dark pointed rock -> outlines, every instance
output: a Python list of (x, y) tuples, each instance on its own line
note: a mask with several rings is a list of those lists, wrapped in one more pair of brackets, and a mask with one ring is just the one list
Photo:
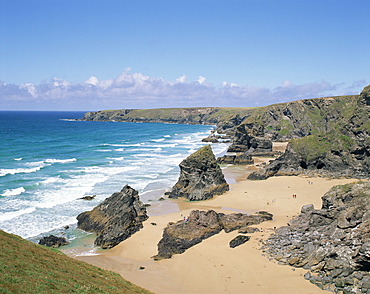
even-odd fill
[(169, 194), (169, 198), (173, 198), (184, 197), (192, 201), (204, 200), (212, 198), (216, 195), (220, 195), (229, 190), (229, 186), (226, 181), (222, 172), (222, 171), (218, 165), (210, 145), (206, 145), (185, 159), (180, 164), (180, 176), (177, 183), (174, 186)]
[(138, 193), (136, 190), (127, 185), (120, 192), (114, 193), (91, 211), (84, 212), (77, 216), (78, 224), (78, 228), (90, 232), (95, 232), (98, 236), (94, 242), (96, 246), (100, 246), (103, 248), (110, 248), (115, 246), (132, 235), (143, 227), (142, 223), (148, 218), (144, 204), (140, 201)]

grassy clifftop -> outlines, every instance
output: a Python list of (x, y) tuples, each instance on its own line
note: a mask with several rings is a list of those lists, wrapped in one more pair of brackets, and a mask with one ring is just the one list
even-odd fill
[(117, 274), (99, 268), (70, 258), (65, 255), (54, 250), (49, 249), (25, 240), (18, 236), (6, 233), (0, 230), (0, 242), (1, 246), (0, 255), (0, 293), (104, 293), (138, 293), (146, 294), (153, 293), (134, 285), (123, 279)]
[(226, 123), (234, 125), (240, 123), (253, 112), (255, 108), (245, 107), (238, 108), (238, 107), (221, 108), (215, 107), (202, 107), (198, 108), (168, 108), (146, 109), (132, 109), (110, 110), (106, 110), (86, 113), (82, 119), (82, 120), (93, 121), (113, 121), (136, 122), (162, 122), (175, 123), (198, 124), (213, 124)]

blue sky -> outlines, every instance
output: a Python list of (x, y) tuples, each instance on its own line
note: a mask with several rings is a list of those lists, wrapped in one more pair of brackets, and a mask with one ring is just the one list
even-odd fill
[(132, 108), (179, 107), (202, 106), (259, 106), (299, 99), (348, 94), (358, 94), (370, 81), (370, 19), (368, 15), (370, 0), (151, 0), (0, 0), (0, 110), (90, 110)]

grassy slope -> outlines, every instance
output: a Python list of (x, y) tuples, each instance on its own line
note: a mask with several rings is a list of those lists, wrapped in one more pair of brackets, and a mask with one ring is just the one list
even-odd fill
[(152, 293), (120, 278), (122, 277), (117, 274), (73, 259), (57, 251), (32, 243), (17, 236), (6, 233), (0, 230), (0, 293), (108, 293)]

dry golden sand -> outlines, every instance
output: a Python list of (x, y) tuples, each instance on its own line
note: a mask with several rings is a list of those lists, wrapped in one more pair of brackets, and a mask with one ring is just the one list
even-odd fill
[[(213, 199), (201, 202), (187, 202), (183, 200), (175, 200), (169, 205), (170, 200), (158, 203), (163, 209), (170, 208), (171, 213), (157, 215), (160, 208), (154, 206), (149, 208), (150, 218), (144, 224), (144, 228), (114, 248), (99, 255), (91, 256), (76, 256), (76, 258), (106, 269), (110, 269), (122, 275), (125, 279), (159, 294), (172, 293), (236, 293), (285, 293), (329, 293), (306, 281), (303, 277), (305, 270), (279, 265), (275, 262), (268, 259), (260, 249), (261, 241), (273, 232), (273, 228), (285, 225), (291, 218), (299, 213), (302, 206), (311, 203), (318, 209), (321, 205), (321, 196), (334, 185), (344, 184), (355, 180), (339, 179), (330, 180), (322, 178), (286, 177), (275, 177), (262, 181), (253, 181), (245, 180), (246, 169), (234, 167), (223, 170), (227, 177), (233, 177), (234, 181), (229, 192)], [(228, 233), (222, 232), (189, 249), (184, 254), (174, 255), (170, 260), (154, 261), (151, 257), (157, 253), (157, 243), (161, 238), (163, 230), (170, 221), (174, 222), (181, 219), (181, 214), (186, 216), (194, 209), (204, 210), (213, 209), (219, 212), (232, 213), (236, 211), (251, 213), (262, 210), (268, 211), (274, 215), (274, 221), (265, 222), (257, 226), (262, 232), (251, 234), (251, 240), (241, 246), (231, 249), (228, 244), (239, 233), (235, 232)], [(293, 198), (294, 193), (297, 197)]]

